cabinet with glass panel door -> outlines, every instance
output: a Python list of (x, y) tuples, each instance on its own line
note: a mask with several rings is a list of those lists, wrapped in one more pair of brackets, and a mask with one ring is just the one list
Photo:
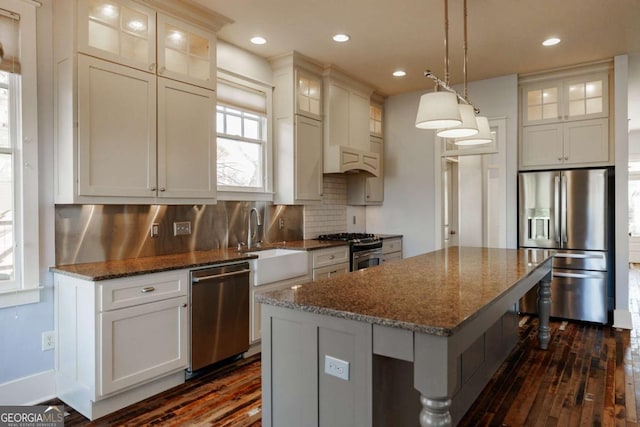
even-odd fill
[(165, 10), (158, 10), (130, 0), (59, 0), (54, 3), (54, 24), (57, 37), (54, 42), (56, 109), (56, 203), (215, 203), (216, 182), (214, 114), (215, 108), (215, 27), (215, 16), (210, 26), (201, 28), (173, 16)]
[(521, 95), (520, 169), (533, 169), (551, 167), (610, 165), (613, 160), (612, 148), (609, 143), (609, 79), (607, 70), (584, 74), (572, 75), (562, 78), (543, 79), (521, 84)]

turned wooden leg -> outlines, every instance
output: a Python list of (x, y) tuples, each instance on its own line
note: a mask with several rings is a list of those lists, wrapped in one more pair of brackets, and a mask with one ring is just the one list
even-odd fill
[(549, 273), (539, 282), (538, 297), (539, 325), (538, 337), (540, 348), (546, 350), (550, 340), (550, 334), (549, 321), (551, 301), (550, 298), (551, 294), (551, 290), (550, 288), (552, 275)]
[(451, 405), (451, 399), (446, 398), (438, 399), (427, 398), (427, 397), (421, 395), (420, 400), (422, 405), (422, 409), (420, 413), (420, 423), (421, 427), (448, 427), (452, 426), (452, 418), (449, 410)]

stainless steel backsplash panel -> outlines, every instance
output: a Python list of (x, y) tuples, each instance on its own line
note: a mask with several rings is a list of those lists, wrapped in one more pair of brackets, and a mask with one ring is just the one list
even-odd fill
[[(275, 205), (264, 202), (238, 202), (222, 201), (215, 205), (55, 205), (55, 229), (56, 265), (107, 261), (230, 247), (236, 247), (239, 242), (247, 242), (247, 226), (249, 210), (254, 206), (259, 210), (263, 220), (256, 240), (271, 242), (301, 240), (303, 236), (303, 207)], [(192, 235), (173, 236), (173, 224), (177, 221), (191, 221)], [(150, 232), (152, 223), (159, 223), (159, 236), (152, 238)], [(280, 219), (284, 219), (284, 227), (280, 229)]]

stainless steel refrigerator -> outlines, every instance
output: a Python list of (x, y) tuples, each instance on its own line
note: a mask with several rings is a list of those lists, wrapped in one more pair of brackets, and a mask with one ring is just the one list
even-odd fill
[[(551, 316), (606, 324), (613, 308), (614, 288), (613, 256), (614, 180), (613, 168), (600, 169), (582, 169), (519, 173), (519, 247), (524, 248), (550, 248), (557, 251), (554, 261), (553, 281), (551, 287)], [(521, 312), (537, 312), (537, 287), (520, 300)]]

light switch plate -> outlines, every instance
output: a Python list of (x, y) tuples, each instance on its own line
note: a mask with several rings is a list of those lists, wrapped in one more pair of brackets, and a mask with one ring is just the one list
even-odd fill
[(350, 363), (346, 361), (329, 356), (325, 354), (325, 367), (324, 372), (329, 375), (334, 376), (343, 380), (349, 381), (349, 371)]

